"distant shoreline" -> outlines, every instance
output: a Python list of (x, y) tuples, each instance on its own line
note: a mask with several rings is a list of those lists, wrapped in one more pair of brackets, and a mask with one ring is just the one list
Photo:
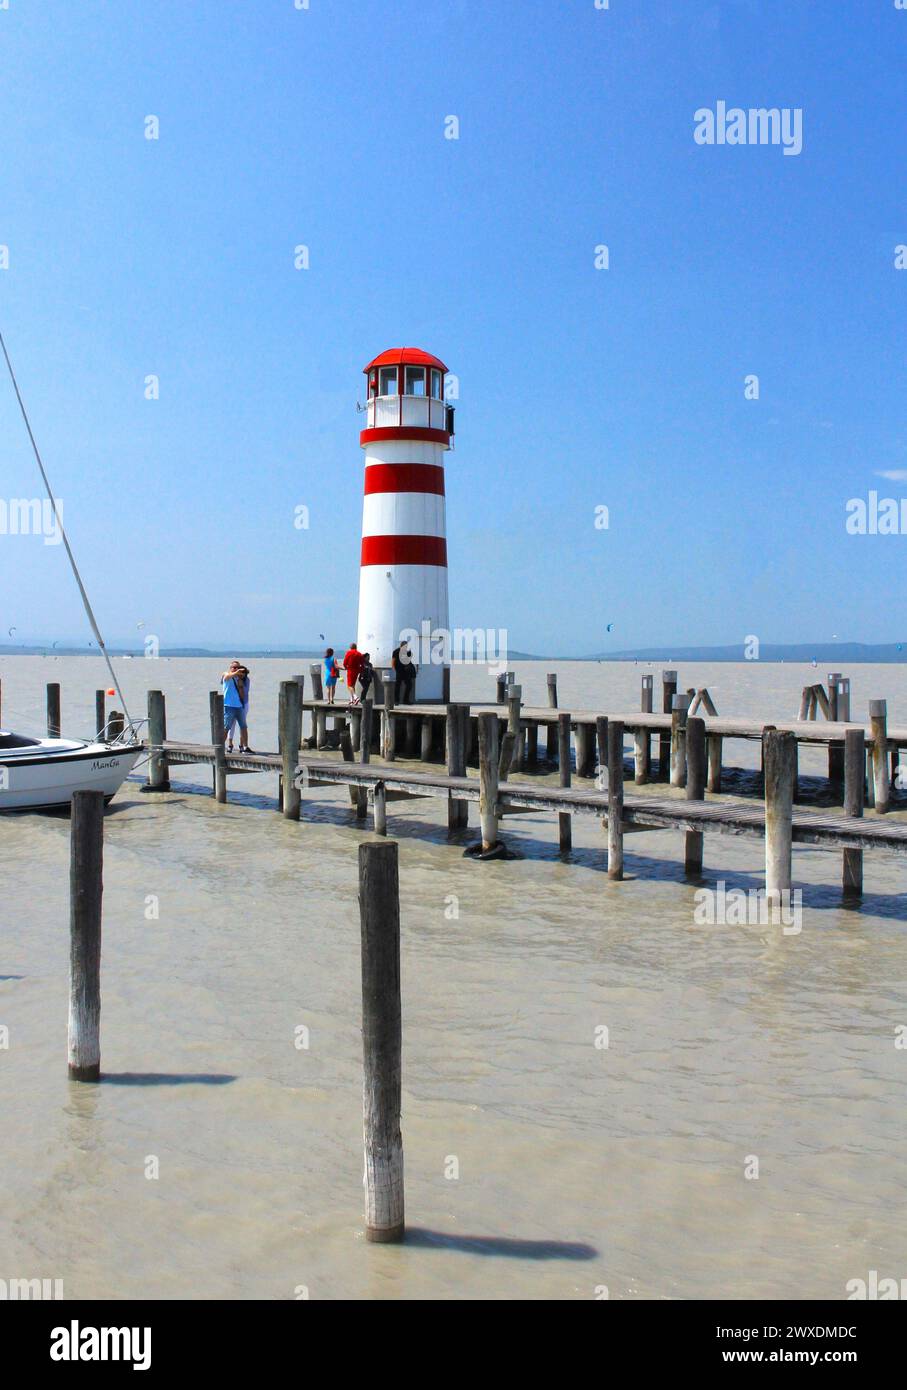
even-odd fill
[[(658, 647), (581, 655), (556, 655), (511, 651), (502, 660), (517, 662), (683, 663), (776, 664), (907, 664), (907, 644), (826, 643), (785, 645), (763, 643), (758, 657), (747, 657), (742, 646), (694, 647), (690, 646)], [(323, 655), (323, 649), (255, 649), (236, 644), (228, 648), (163, 648), (158, 654), (160, 658), (224, 659), (237, 654), (249, 659), (300, 660), (319, 660)], [(0, 657), (36, 656), (97, 657), (101, 654), (96, 647), (32, 644), (0, 645)], [(145, 660), (144, 648), (107, 647), (108, 656)], [(482, 661), (474, 664), (489, 665), (495, 662)]]

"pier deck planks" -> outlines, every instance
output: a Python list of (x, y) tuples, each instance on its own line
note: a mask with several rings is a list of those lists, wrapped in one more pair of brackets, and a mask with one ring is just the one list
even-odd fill
[[(681, 796), (624, 799), (622, 822), (627, 830), (670, 829), (717, 833), (763, 839), (765, 831), (764, 809), (730, 802), (689, 801)], [(302, 756), (297, 765), (308, 774), (309, 786), (342, 785), (372, 789), (377, 785), (406, 796), (479, 802), (479, 777), (454, 777), (442, 772), (421, 772), (374, 764), (352, 764)], [(907, 824), (880, 817), (862, 818), (797, 809), (793, 817), (793, 842), (835, 848), (874, 849), (907, 855)], [(536, 787), (529, 783), (509, 782), (500, 786), (498, 797), (499, 810), (505, 815), (509, 809), (594, 816), (607, 824), (608, 793), (572, 787)], [(170, 764), (214, 764), (214, 749), (209, 745), (167, 741), (164, 746)], [(278, 753), (226, 756), (227, 772), (281, 772), (282, 760)]]

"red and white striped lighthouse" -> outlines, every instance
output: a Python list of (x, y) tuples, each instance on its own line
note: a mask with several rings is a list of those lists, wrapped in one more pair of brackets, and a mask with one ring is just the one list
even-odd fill
[(368, 651), (375, 667), (390, 666), (391, 654), (405, 635), (410, 641), (419, 670), (415, 697), (421, 701), (449, 700), (449, 638), (440, 649), (444, 662), (430, 661), (429, 643), (420, 639), (429, 634), (449, 631), (444, 473), (443, 460), (453, 433), (453, 408), (444, 402), (445, 364), (419, 348), (404, 347), (385, 350), (364, 368), (368, 383), (366, 428), (359, 435), (365, 454), (365, 482), (357, 643), (360, 651)]

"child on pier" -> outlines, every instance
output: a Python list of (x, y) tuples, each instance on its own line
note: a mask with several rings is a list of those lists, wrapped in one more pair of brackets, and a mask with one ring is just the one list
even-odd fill
[(334, 649), (330, 647), (326, 649), (324, 660), (324, 680), (326, 699), (329, 704), (334, 704), (337, 682), (339, 675), (339, 667), (334, 655)]
[(374, 668), (370, 659), (370, 653), (362, 653), (362, 661), (359, 670), (358, 680), (359, 688), (359, 702), (361, 703), (365, 701), (374, 676)]

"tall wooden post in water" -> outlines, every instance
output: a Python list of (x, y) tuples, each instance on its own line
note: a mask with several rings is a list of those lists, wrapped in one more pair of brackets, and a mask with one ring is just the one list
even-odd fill
[(280, 730), (280, 746), (282, 758), (282, 810), (285, 818), (300, 820), (301, 795), (296, 776), (302, 732), (302, 719), (300, 684), (294, 679), (281, 682), (279, 707), (282, 726)]
[(227, 789), (224, 738), (224, 703), (223, 694), (219, 691), (211, 691), (209, 695), (209, 711), (214, 760), (213, 778), (215, 800), (220, 803), (225, 803), (227, 799)]
[(70, 876), (70, 983), (68, 1033), (68, 1074), (72, 1080), (95, 1082), (100, 1079), (100, 969), (101, 947), (104, 797), (102, 792), (78, 791), (72, 797)]
[(169, 767), (164, 747), (166, 740), (166, 714), (165, 697), (161, 691), (149, 690), (147, 704), (149, 749), (147, 791), (162, 792), (170, 790)]
[(398, 851), (396, 842), (369, 842), (359, 845), (359, 898), (361, 937), (362, 1022), (364, 1071), (363, 1100), (365, 1213), (367, 1240), (381, 1243), (401, 1242), (404, 1235), (404, 1179), (401, 1122), (402, 1027)]
[(766, 893), (778, 894), (791, 889), (792, 873), (792, 814), (796, 751), (796, 735), (790, 732), (780, 732), (771, 725), (763, 730), (763, 758), (765, 774), (765, 827)]
[[(847, 816), (862, 817), (864, 809), (866, 768), (865, 741), (863, 729), (849, 729), (845, 736), (845, 780), (844, 811)], [(854, 896), (862, 894), (863, 885), (863, 851), (859, 849), (844, 849), (842, 870), (843, 876), (843, 890), (845, 895)]]
[(59, 683), (48, 683), (46, 687), (47, 707), (47, 738), (59, 738), (61, 733), (61, 688)]
[[(662, 712), (671, 715), (673, 711), (673, 701), (677, 691), (678, 674), (676, 670), (664, 670), (662, 674), (663, 691)], [(665, 731), (659, 735), (659, 757), (658, 782), (665, 782), (669, 781), (669, 772), (671, 748), (671, 734)]]

